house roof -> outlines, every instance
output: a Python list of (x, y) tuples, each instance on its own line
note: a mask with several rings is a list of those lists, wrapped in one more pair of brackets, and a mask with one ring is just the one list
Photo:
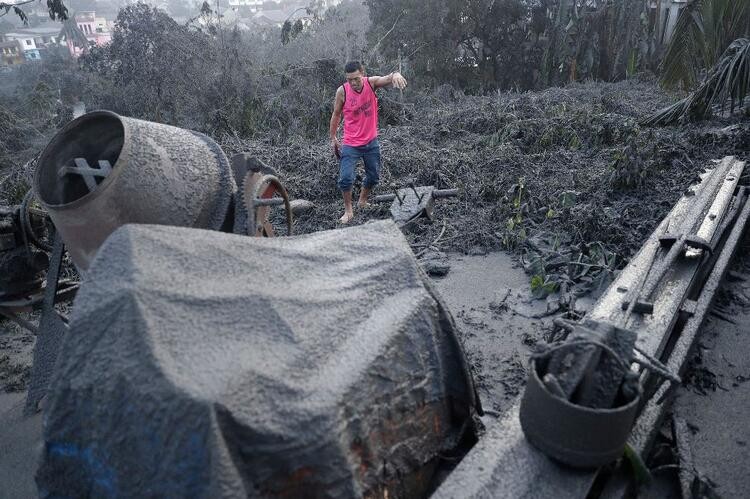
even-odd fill
[(33, 38), (39, 35), (28, 34), (16, 32), (10, 32), (12, 33), (7, 33), (3, 36), (7, 39), (17, 40), (18, 39), (26, 39)]
[(55, 27), (43, 27), (27, 28), (19, 29), (11, 33), (7, 33), (6, 36), (12, 35), (16, 35), (18, 37), (29, 36), (33, 37), (44, 36), (55, 36), (59, 34), (61, 30), (62, 26), (57, 26)]
[(273, 24), (283, 24), (294, 10), (270, 9), (268, 10), (263, 10), (257, 13), (253, 18), (255, 20), (261, 22), (267, 22)]
[(19, 42), (16, 40), (12, 40), (8, 41), (0, 41), (0, 49), (4, 48), (15, 47), (19, 47)]
[(96, 16), (94, 11), (82, 11), (84, 12), (80, 12), (75, 15), (75, 20), (78, 22), (92, 22), (94, 21)]

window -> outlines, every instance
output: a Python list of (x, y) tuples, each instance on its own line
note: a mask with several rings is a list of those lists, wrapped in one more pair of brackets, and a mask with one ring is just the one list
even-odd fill
[(25, 41), (26, 45), (31, 46), (32, 44), (32, 40), (30, 39), (26, 39)]

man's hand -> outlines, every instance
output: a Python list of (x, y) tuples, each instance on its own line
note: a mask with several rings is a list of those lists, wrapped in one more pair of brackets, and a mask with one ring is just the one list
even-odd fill
[(341, 159), (341, 145), (337, 137), (333, 137), (331, 141), (332, 152), (337, 159)]
[(393, 86), (394, 88), (401, 89), (405, 88), (407, 85), (406, 79), (398, 72), (394, 72), (390, 74), (385, 76), (373, 76), (368, 78), (371, 84), (375, 89), (389, 86)]
[(394, 72), (392, 75), (392, 83), (393, 87), (400, 89), (402, 89), (406, 87), (407, 86), (407, 82), (405, 78), (398, 72)]

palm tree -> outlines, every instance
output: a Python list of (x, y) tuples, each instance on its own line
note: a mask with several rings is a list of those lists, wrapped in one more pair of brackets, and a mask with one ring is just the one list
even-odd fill
[(694, 89), (703, 71), (714, 66), (725, 51), (734, 40), (750, 35), (750, 2), (746, 0), (693, 0), (680, 13), (662, 64), (663, 71), (661, 81), (667, 87), (681, 86), (686, 90)]
[(723, 111), (729, 100), (731, 113), (737, 105), (741, 106), (750, 90), (750, 40), (746, 38), (740, 38), (733, 41), (720, 58), (697, 89), (682, 100), (657, 112), (645, 120), (642, 124), (649, 125), (671, 124), (678, 121), (691, 120), (699, 120), (711, 115), (713, 108), (718, 107)]
[(694, 0), (681, 11), (663, 61), (661, 81), (664, 86), (694, 91), (682, 100), (652, 115), (643, 123), (650, 124), (665, 124), (683, 120), (702, 119), (710, 115), (714, 107), (724, 108), (728, 100), (733, 111), (736, 104), (742, 105), (750, 87), (750, 0)]

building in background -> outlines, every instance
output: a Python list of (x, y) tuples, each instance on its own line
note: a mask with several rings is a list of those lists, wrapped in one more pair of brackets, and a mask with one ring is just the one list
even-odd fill
[(20, 44), (16, 39), (11, 41), (4, 41), (0, 42), (0, 66), (10, 66), (22, 64), (26, 61)]
[(79, 31), (76, 37), (71, 34), (64, 36), (65, 42), (72, 57), (77, 58), (92, 46), (101, 46), (110, 42), (112, 37), (111, 28), (111, 23), (103, 17), (97, 17), (95, 11), (88, 11), (75, 14), (74, 19), (75, 24)]
[(229, 0), (229, 6), (232, 10), (239, 11), (246, 11), (254, 14), (261, 10), (265, 0)]
[(88, 12), (82, 12), (75, 15), (75, 21), (79, 28), (90, 42), (97, 46), (103, 45), (111, 41), (111, 31), (109, 22), (104, 17), (97, 17), (93, 10)]
[(14, 41), (18, 42), (22, 50), (23, 56), (26, 61), (37, 61), (42, 59), (46, 50), (59, 44), (60, 30), (60, 26), (39, 26), (41, 27), (18, 29), (8, 33), (2, 36), (3, 41), (9, 42)]

